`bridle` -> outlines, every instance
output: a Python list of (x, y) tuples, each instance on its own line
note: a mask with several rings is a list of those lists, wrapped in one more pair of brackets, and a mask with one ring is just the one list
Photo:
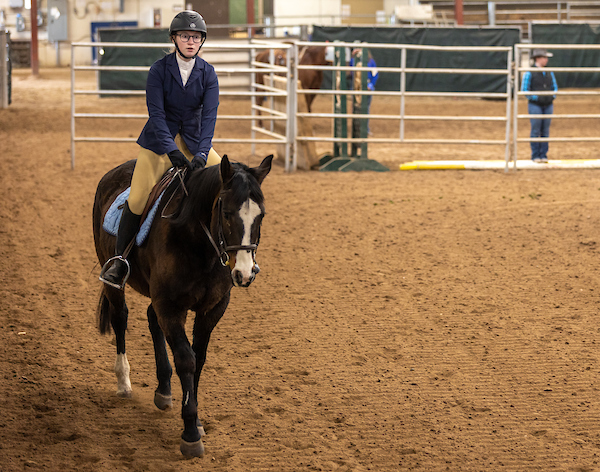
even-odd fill
[(229, 265), (230, 258), (228, 253), (231, 251), (247, 250), (252, 252), (253, 260), (258, 246), (258, 244), (240, 245), (228, 245), (226, 241), (223, 229), (223, 223), (222, 200), (219, 195), (216, 205), (216, 209), (218, 213), (217, 222), (217, 232), (218, 244), (214, 239), (205, 223), (201, 222), (202, 227), (216, 252), (221, 263), (224, 267)]
[[(218, 213), (217, 226), (217, 232), (218, 244), (214, 239), (210, 231), (204, 222), (200, 222), (202, 227), (215, 251), (221, 263), (224, 267), (229, 265), (230, 257), (228, 252), (233, 251), (245, 250), (252, 251), (252, 256), (254, 260), (258, 244), (240, 245), (228, 245), (226, 241), (223, 229), (223, 221), (222, 200), (220, 195), (216, 202), (216, 209)], [(185, 195), (189, 195), (185, 184), (187, 169), (183, 168), (173, 168), (173, 173), (163, 178), (165, 181), (165, 188), (176, 179), (179, 179), (178, 187), (182, 189)], [(172, 218), (173, 214), (167, 215), (165, 214), (168, 207), (176, 192), (174, 192), (169, 199), (164, 208), (161, 216), (164, 218)]]

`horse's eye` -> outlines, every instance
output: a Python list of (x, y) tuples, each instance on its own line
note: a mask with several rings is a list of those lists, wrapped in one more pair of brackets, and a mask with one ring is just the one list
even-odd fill
[(224, 212), (224, 216), (227, 220), (231, 220), (234, 216), (234, 212), (230, 212), (226, 211)]

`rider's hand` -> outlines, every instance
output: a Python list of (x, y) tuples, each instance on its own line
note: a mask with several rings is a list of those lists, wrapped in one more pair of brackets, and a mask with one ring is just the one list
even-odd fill
[(192, 170), (201, 169), (205, 167), (206, 165), (206, 160), (204, 156), (198, 155), (199, 156), (195, 156), (191, 162), (191, 168)]
[(168, 153), (168, 156), (173, 166), (179, 168), (185, 168), (190, 169), (191, 165), (185, 156), (180, 150), (176, 149)]

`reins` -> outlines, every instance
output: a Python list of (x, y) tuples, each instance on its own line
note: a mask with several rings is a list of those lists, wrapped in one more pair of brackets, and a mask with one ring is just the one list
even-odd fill
[(166, 215), (166, 211), (177, 192), (178, 188), (182, 188), (186, 196), (190, 195), (189, 194), (185, 185), (185, 177), (188, 169), (182, 168), (172, 168), (163, 178), (157, 188), (160, 184), (160, 187), (157, 193), (159, 194), (169, 186), (178, 176), (179, 180), (179, 186), (174, 190), (169, 199), (163, 208), (161, 215), (162, 218), (172, 218), (176, 213), (176, 212)]

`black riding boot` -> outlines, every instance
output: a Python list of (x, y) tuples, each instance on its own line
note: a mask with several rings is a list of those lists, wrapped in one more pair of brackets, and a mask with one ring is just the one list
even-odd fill
[(129, 244), (136, 235), (139, 229), (141, 215), (137, 215), (131, 212), (127, 201), (126, 200), (117, 235), (115, 251), (115, 256), (106, 262), (101, 272), (100, 277), (101, 281), (116, 288), (122, 289), (126, 281), (125, 278), (128, 271), (128, 263), (122, 256)]

